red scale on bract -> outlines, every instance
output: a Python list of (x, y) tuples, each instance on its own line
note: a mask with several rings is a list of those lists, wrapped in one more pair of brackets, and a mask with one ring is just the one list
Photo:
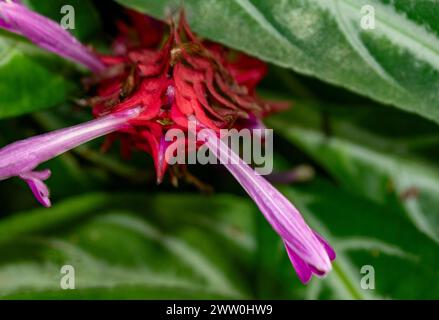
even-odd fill
[(164, 137), (168, 129), (177, 128), (187, 131), (188, 117), (193, 116), (204, 126), (217, 131), (222, 128), (242, 127), (242, 122), (249, 118), (260, 118), (272, 110), (273, 106), (263, 102), (255, 96), (255, 87), (266, 73), (266, 65), (261, 61), (225, 48), (218, 44), (200, 40), (192, 33), (182, 12), (177, 28), (171, 22), (168, 28), (162, 23), (135, 12), (129, 11), (130, 25), (118, 22), (120, 34), (114, 44), (115, 56), (102, 56), (101, 59), (109, 68), (99, 81), (96, 89), (97, 97), (93, 99), (93, 113), (96, 117), (142, 105), (143, 110), (138, 117), (130, 121), (131, 127), (110, 136), (103, 148), (108, 148), (116, 138), (120, 138), (124, 156), (129, 156), (131, 150), (135, 149), (145, 151), (151, 154), (154, 160), (158, 181), (161, 181), (167, 168), (167, 162), (164, 157), (167, 145), (172, 142), (166, 142)]

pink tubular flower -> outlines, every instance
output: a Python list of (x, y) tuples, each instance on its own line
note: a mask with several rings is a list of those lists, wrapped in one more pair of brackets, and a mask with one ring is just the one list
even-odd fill
[(16, 142), (0, 149), (0, 180), (4, 180), (16, 176), (20, 177), (27, 182), (39, 202), (48, 208), (51, 204), (49, 198), (49, 192), (43, 181), (49, 178), (51, 170), (33, 171), (38, 165), (82, 144), (99, 137), (121, 129), (128, 126), (129, 121), (137, 116), (140, 112), (140, 108), (135, 108), (129, 110), (120, 112), (68, 128), (58, 130)]
[(28, 9), (18, 1), (4, 0), (0, 0), (0, 28), (19, 34), (27, 38), (39, 46), (70, 60), (77, 62), (85, 66), (92, 71), (97, 72), (101, 71), (105, 68), (102, 62), (88, 49), (79, 42), (57, 23)]
[(267, 220), (283, 240), (290, 259), (300, 279), (304, 283), (308, 283), (312, 275), (325, 276), (331, 269), (331, 261), (336, 258), (335, 252), (323, 238), (309, 227), (303, 219), (298, 210), (277, 190), (266, 180), (245, 163), (211, 130), (201, 130), (199, 133), (200, 138), (206, 141), (207, 146), (242, 186), (255, 202)]
[(217, 137), (222, 128), (263, 128), (262, 118), (270, 112), (283, 109), (286, 105), (263, 102), (256, 94), (256, 86), (264, 76), (267, 69), (264, 63), (252, 57), (234, 52), (220, 45), (198, 39), (191, 31), (182, 13), (178, 26), (171, 22), (169, 28), (157, 21), (129, 10), (127, 15), (131, 22), (118, 22), (119, 33), (113, 45), (114, 55), (97, 57), (54, 22), (28, 10), (17, 1), (0, 0), (0, 27), (25, 36), (41, 47), (84, 65), (96, 73), (89, 81), (94, 97), (89, 100), (95, 120), (69, 128), (63, 129), (14, 143), (0, 150), (0, 181), (16, 176), (26, 181), (37, 199), (45, 206), (50, 206), (49, 192), (44, 182), (50, 175), (50, 170), (34, 171), (39, 164), (92, 139), (109, 134), (105, 147), (109, 147), (116, 138), (120, 138), (124, 156), (128, 156), (134, 149), (146, 152), (153, 156), (158, 182), (162, 180), (169, 166), (165, 155), (170, 143), (164, 138), (167, 131), (176, 127), (186, 133), (176, 141), (186, 147), (189, 131), (188, 120), (195, 121), (202, 129), (199, 134), (207, 146), (243, 187), (284, 242), (289, 257), (301, 281), (308, 284), (313, 274), (324, 277), (331, 269), (331, 261), (335, 259), (335, 253), (325, 239), (311, 229), (294, 206), (266, 180), (245, 163)]

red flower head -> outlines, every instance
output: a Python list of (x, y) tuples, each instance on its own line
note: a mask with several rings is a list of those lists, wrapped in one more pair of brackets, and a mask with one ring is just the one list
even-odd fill
[(187, 131), (189, 117), (193, 116), (203, 126), (217, 131), (222, 128), (241, 127), (247, 119), (260, 118), (270, 110), (270, 105), (257, 98), (255, 94), (255, 87), (266, 73), (266, 65), (262, 62), (243, 54), (234, 52), (219, 45), (198, 39), (190, 30), (183, 13), (180, 16), (178, 27), (170, 23), (168, 35), (163, 24), (138, 13), (130, 11), (129, 15), (132, 21), (131, 26), (119, 22), (121, 33), (114, 46), (119, 55), (102, 57), (102, 61), (113, 70), (101, 79), (96, 90), (98, 97), (93, 99), (93, 113), (97, 117), (139, 106), (143, 107), (141, 114), (129, 123), (133, 126), (122, 133), (116, 133), (121, 139), (125, 155), (134, 148), (146, 151), (153, 156), (157, 174), (157, 181), (161, 181), (167, 166), (165, 159), (166, 143), (164, 138), (166, 131), (172, 128), (179, 128)]

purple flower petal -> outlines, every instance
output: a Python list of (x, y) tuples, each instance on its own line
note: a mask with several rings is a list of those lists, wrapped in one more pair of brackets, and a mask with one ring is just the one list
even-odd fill
[(121, 129), (128, 125), (128, 121), (136, 116), (141, 112), (141, 108), (136, 108), (119, 112), (72, 127), (58, 130), (16, 142), (0, 149), (0, 180), (4, 180), (16, 176), (18, 176), (25, 180), (31, 188), (38, 200), (45, 206), (50, 205), (48, 198), (49, 194), (46, 185), (41, 181), (46, 179), (51, 175), (49, 170), (38, 172), (33, 171), (38, 165), (82, 144), (99, 137)]
[(335, 251), (329, 244), (320, 234), (315, 231), (314, 232), (315, 235), (318, 239), (323, 245), (331, 261), (335, 260), (336, 256), (336, 252)]
[(35, 171), (22, 174), (21, 173), (19, 177), (26, 181), (29, 186), (35, 197), (43, 206), (47, 207), (51, 207), (51, 202), (49, 197), (50, 193), (48, 188), (43, 181), (49, 178), (51, 174), (50, 170), (47, 169), (39, 172)]
[(308, 265), (299, 257), (295, 254), (294, 250), (290, 248), (288, 244), (284, 242), (287, 253), (294, 268), (300, 280), (303, 284), (307, 284), (310, 280), (312, 276), (312, 271)]
[(79, 63), (87, 67), (92, 71), (97, 72), (102, 71), (105, 67), (98, 57), (74, 38), (70, 33), (63, 29), (60, 25), (53, 21), (28, 9), (17, 2), (4, 1), (0, 1), (0, 27), (10, 31), (24, 36), (37, 45), (45, 49), (68, 59)]
[(308, 272), (324, 275), (331, 270), (331, 261), (324, 243), (314, 233), (306, 223), (296, 208), (277, 190), (266, 180), (240, 159), (240, 157), (229, 148), (227, 144), (220, 140), (212, 130), (203, 129), (199, 133), (199, 137), (205, 141), (208, 148), (231, 173), (243, 187), (255, 202), (267, 220), (287, 245), (290, 258), (293, 257), (292, 262), (298, 272), (300, 277), (305, 280), (308, 278)]

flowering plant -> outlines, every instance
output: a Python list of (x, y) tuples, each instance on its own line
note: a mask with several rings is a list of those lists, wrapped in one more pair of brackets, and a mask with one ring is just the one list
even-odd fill
[[(437, 174), (433, 164), (400, 163), (396, 149), (394, 156), (366, 148), (367, 142), (393, 138), (383, 130), (380, 137), (370, 136), (369, 127), (340, 108), (333, 107), (323, 92), (339, 90), (339, 96), (348, 96), (343, 90), (326, 87), (316, 94), (320, 84), (287, 71), (287, 67), (337, 83), (364, 94), (374, 93), (373, 98), (409, 109), (394, 90), (402, 90), (402, 80), (386, 71), (353, 35), (348, 39), (354, 50), (385, 83), (392, 86), (387, 97), (377, 88), (364, 86), (359, 72), (352, 75), (353, 83), (346, 83), (350, 72), (331, 73), (325, 69), (328, 63), (303, 54), (310, 48), (300, 42), (313, 37), (317, 22), (308, 27), (310, 34), (288, 33), (258, 10), (265, 8), (270, 15), (280, 8), (243, 1), (236, 2), (252, 18), (240, 20), (218, 1), (213, 8), (187, 3), (177, 7), (132, 1), (104, 5), (87, 1), (71, 7), (69, 20), (81, 15), (83, 21), (70, 28), (57, 22), (56, 15), (47, 13), (55, 6), (34, 1), (0, 0), (0, 35), (5, 54), (0, 70), (1, 90), (0, 115), (11, 116), (29, 113), (22, 121), (45, 133), (4, 136), (0, 156), (0, 188), (19, 192), (7, 200), (4, 208), (20, 208), (13, 199), (28, 199), (15, 177), (25, 181), (46, 211), (11, 214), (2, 225), (7, 235), (8, 219), (49, 219), (47, 227), (63, 217), (77, 221), (87, 213), (98, 216), (89, 229), (106, 239), (93, 240), (80, 230), (77, 235), (87, 248), (106, 259), (107, 246), (118, 237), (111, 236), (111, 227), (119, 234), (127, 232), (145, 237), (135, 254), (155, 257), (169, 251), (177, 269), (149, 272), (135, 264), (122, 271), (84, 253), (83, 257), (73, 243), (48, 236), (45, 242), (82, 266), (93, 265), (122, 286), (138, 283), (160, 287), (165, 284), (182, 290), (182, 297), (191, 290), (202, 296), (246, 297), (249, 293), (248, 284), (245, 289), (226, 274), (247, 271), (257, 276), (259, 285), (271, 290), (260, 274), (273, 276), (280, 291), (275, 297), (291, 297), (294, 280), (288, 275), (290, 286), (283, 282), (283, 262), (289, 260), (302, 284), (309, 284), (314, 274), (320, 279), (313, 280), (320, 296), (326, 293), (320, 286), (328, 286), (333, 297), (370, 298), (371, 275), (364, 284), (352, 265), (359, 265), (347, 254), (350, 247), (393, 254), (397, 252), (418, 259), (384, 239), (367, 239), (369, 229), (358, 227), (363, 233), (343, 235), (343, 230), (359, 221), (361, 212), (376, 215), (381, 230), (382, 212), (408, 216), (412, 222), (400, 222), (428, 251), (433, 250), (439, 234), (429, 210), (436, 210)], [(265, 132), (272, 128), (280, 144), (274, 146), (274, 173), (261, 175), (254, 161), (244, 161), (245, 154), (254, 149), (254, 140), (260, 141), (268, 157), (271, 136)], [(370, 106), (353, 111), (372, 119), (380, 113), (404, 120), (408, 128), (423, 128), (419, 133), (434, 131), (435, 125), (419, 118), (394, 110)], [(206, 152), (222, 166), (205, 166), (196, 161), (194, 166), (187, 158)], [(254, 133), (235, 150), (227, 142), (230, 133)], [(45, 228), (17, 222), (18, 234), (50, 231)], [(191, 288), (187, 275), (194, 270), (201, 283)], [(4, 119), (5, 132), (11, 132), (22, 125)], [(83, 287), (101, 287), (93, 274)], [(198, 229), (178, 237), (181, 226)], [(116, 241), (121, 256), (127, 255), (127, 247)], [(181, 268), (186, 277), (171, 277), (172, 273)], [(0, 289), (6, 295), (21, 290), (12, 284), (10, 291)], [(29, 199), (23, 203), (23, 210), (35, 206)], [(181, 162), (172, 162), (172, 158), (182, 152)], [(230, 17), (230, 27), (224, 20), (219, 11)], [(341, 247), (342, 257), (336, 260), (337, 247)], [(114, 150), (113, 145), (120, 145), (120, 157)], [(14, 239), (14, 233), (5, 237), (5, 242)], [(367, 255), (358, 262), (368, 265)], [(95, 24), (95, 33), (91, 32), (88, 24)], [(247, 193), (252, 202), (248, 203), (242, 193)], [(284, 246), (286, 253), (279, 254), (279, 246)], [(27, 64), (29, 70), (14, 69)], [(103, 143), (91, 141), (105, 136)], [(152, 159), (151, 166), (144, 164), (145, 159)], [(264, 222), (253, 214), (261, 212)], [(4, 74), (15, 81), (3, 81)], [(147, 177), (153, 167), (154, 179)], [(433, 110), (427, 117), (436, 120)], [(219, 255), (203, 255), (213, 250)], [(228, 171), (235, 181), (223, 174)], [(98, 243), (107, 244), (100, 251)], [(206, 292), (197, 287), (207, 285)], [(146, 211), (153, 215), (145, 220)], [(280, 237), (274, 240), (272, 230)], [(48, 292), (38, 287), (37, 292)]]

